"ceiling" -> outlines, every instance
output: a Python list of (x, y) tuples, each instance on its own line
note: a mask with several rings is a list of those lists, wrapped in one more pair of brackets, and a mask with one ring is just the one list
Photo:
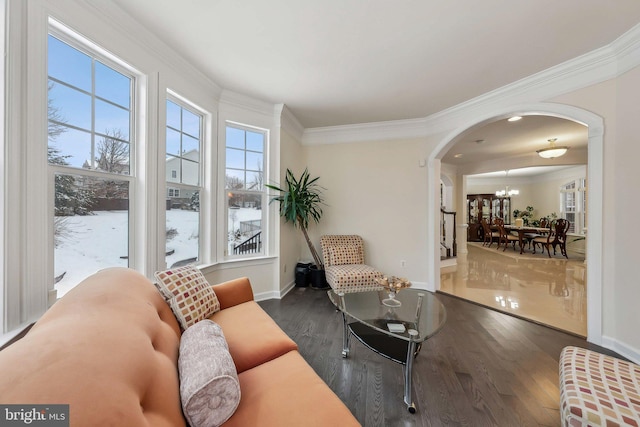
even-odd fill
[(510, 122), (506, 119), (493, 122), (465, 134), (442, 158), (442, 162), (459, 167), (471, 164), (488, 163), (497, 158), (504, 159), (529, 158), (528, 164), (548, 165), (550, 163), (556, 164), (564, 158), (559, 158), (554, 161), (544, 160), (537, 155), (536, 151), (550, 146), (548, 139), (557, 138), (556, 145), (569, 147), (569, 151), (566, 156), (572, 155), (574, 163), (587, 163), (586, 152), (588, 141), (588, 128), (582, 124), (559, 118), (547, 116), (531, 115), (524, 116), (521, 120)]
[[(640, 22), (640, 0), (549, 0), (523, 1), (487, 0), (480, 1), (458, 0), (325, 0), (311, 1), (289, 0), (111, 0), (173, 48), (223, 88), (272, 103), (284, 103), (305, 128), (311, 128), (425, 117), (548, 68), (605, 46)], [(494, 137), (487, 134), (487, 148)]]

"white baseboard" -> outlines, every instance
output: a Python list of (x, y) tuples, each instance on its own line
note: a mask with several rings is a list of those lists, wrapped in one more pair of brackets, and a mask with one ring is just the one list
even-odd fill
[(617, 340), (603, 335), (602, 340), (602, 346), (619, 354), (632, 361), (637, 364), (640, 364), (640, 350), (639, 350)]
[(457, 258), (447, 258), (449, 259), (441, 260), (440, 263), (440, 267), (447, 267), (457, 265)]
[(280, 299), (293, 289), (295, 285), (295, 281), (290, 281), (285, 287), (285, 288), (279, 291), (276, 290), (272, 291), (256, 293), (254, 295), (254, 301), (262, 301), (272, 299)]

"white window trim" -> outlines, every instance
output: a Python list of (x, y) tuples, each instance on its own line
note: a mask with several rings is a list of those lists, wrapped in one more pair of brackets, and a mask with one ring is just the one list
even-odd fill
[[(585, 189), (581, 187), (581, 183), (586, 179), (583, 177), (579, 177), (565, 182), (560, 188), (559, 193), (560, 217), (566, 218), (566, 210), (564, 198), (564, 193), (574, 193), (575, 197), (575, 211), (573, 213), (576, 219), (573, 223), (574, 231), (567, 234), (574, 235), (579, 235), (581, 236), (585, 234), (584, 230), (585, 226), (584, 221), (583, 200), (585, 196)], [(575, 188), (568, 190), (565, 188), (573, 183)]]
[[(226, 146), (226, 124), (230, 123), (260, 130), (268, 131), (266, 144), (263, 177), (265, 183), (281, 181), (278, 173), (280, 166), (278, 153), (280, 152), (280, 122), (281, 106), (275, 106), (257, 101), (226, 90), (221, 97), (218, 121), (218, 151), (224, 154)], [(266, 259), (272, 259), (278, 253), (279, 235), (280, 224), (277, 203), (268, 204), (268, 198), (263, 206), (263, 234), (262, 239), (263, 253), (249, 257), (224, 255), (227, 247), (227, 220), (225, 179), (226, 157), (222, 154), (218, 157), (218, 195), (216, 228), (220, 234), (216, 247), (218, 256), (217, 260), (218, 264), (231, 263), (238, 265), (248, 265), (253, 261), (259, 263)]]
[[(204, 234), (207, 229), (205, 224), (211, 222), (208, 215), (210, 211), (208, 208), (203, 209), (203, 196), (206, 196), (208, 180), (206, 178), (206, 172), (209, 168), (208, 164), (211, 163), (206, 156), (208, 136), (207, 125), (212, 121), (212, 114), (175, 91), (167, 88), (162, 105), (165, 119), (161, 122), (164, 136), (162, 147), (162, 161), (159, 167), (159, 176), (164, 184), (165, 190), (162, 194), (166, 194), (166, 187), (168, 184), (166, 180), (166, 131), (167, 127), (166, 118), (166, 101), (168, 100), (187, 110), (200, 116), (201, 118), (200, 129), (201, 134), (199, 140), (200, 148), (198, 185), (185, 184), (178, 182), (171, 182), (170, 184), (173, 190), (173, 197), (179, 197), (183, 190), (193, 190), (197, 189), (200, 193), (199, 227), (198, 234), (198, 265), (207, 265), (210, 261), (210, 251), (206, 248), (211, 246), (211, 240)], [(163, 254), (166, 250), (166, 239), (159, 238), (164, 249)], [(166, 255), (162, 256), (162, 264), (165, 268), (169, 268), (166, 264)], [(164, 212), (163, 230), (166, 230), (166, 210)], [(166, 232), (160, 235), (165, 236)]]
[[(262, 189), (261, 196), (262, 215), (261, 222), (261, 238), (262, 242), (261, 251), (257, 253), (248, 255), (235, 255), (228, 252), (228, 208), (229, 210), (226, 183), (226, 155), (224, 155), (224, 165), (222, 173), (224, 177), (221, 183), (221, 190), (224, 195), (222, 203), (224, 207), (224, 237), (225, 245), (222, 253), (225, 261), (262, 258), (267, 257), (269, 253), (267, 244), (269, 235), (268, 211), (267, 207), (269, 203), (267, 196), (267, 191), (266, 187)], [(254, 125), (228, 120), (224, 124), (224, 137), (221, 143), (221, 151), (226, 153), (226, 130), (227, 126), (234, 127), (242, 130), (255, 132), (264, 134), (265, 140), (263, 150), (263, 182), (268, 183), (268, 155), (270, 147), (270, 129), (262, 128)], [(245, 190), (243, 192), (251, 193), (251, 191)]]

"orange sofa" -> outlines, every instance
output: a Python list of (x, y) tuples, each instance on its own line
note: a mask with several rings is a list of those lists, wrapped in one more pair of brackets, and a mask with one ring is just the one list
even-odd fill
[[(72, 426), (120, 425), (183, 426), (187, 424), (181, 406), (177, 365), (181, 333), (179, 325), (170, 308), (151, 282), (131, 269), (113, 268), (99, 272), (85, 280), (53, 305), (23, 338), (0, 352), (0, 404), (69, 404), (69, 419)], [(297, 346), (255, 302), (249, 280), (242, 278), (213, 286), (222, 309), (209, 318), (221, 326), (237, 371), (241, 393), (240, 404), (223, 426), (356, 426), (360, 425), (347, 408), (298, 353)]]

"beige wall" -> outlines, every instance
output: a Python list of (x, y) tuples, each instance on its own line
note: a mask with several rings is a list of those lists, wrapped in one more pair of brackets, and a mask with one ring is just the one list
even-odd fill
[(628, 227), (630, 213), (640, 210), (640, 203), (637, 198), (628, 196), (625, 190), (626, 185), (640, 181), (640, 172), (637, 161), (639, 155), (638, 138), (640, 134), (640, 110), (637, 103), (640, 98), (640, 68), (636, 68), (617, 79), (583, 89), (558, 97), (554, 101), (576, 106), (589, 110), (603, 117), (605, 126), (604, 133), (603, 236), (604, 249), (602, 264), (602, 312), (602, 331), (606, 347), (617, 346), (637, 355), (640, 354), (640, 317), (637, 310), (637, 301), (640, 301), (640, 290), (635, 267), (637, 260), (635, 247), (640, 237), (640, 233), (637, 228)]
[[(427, 166), (420, 166), (420, 160), (425, 160), (427, 155), (424, 141), (403, 141), (320, 145), (308, 146), (308, 163), (312, 175), (321, 177), (320, 182), (326, 189), (325, 193), (327, 206), (320, 224), (311, 228), (312, 239), (319, 249), (319, 237), (324, 234), (357, 234), (362, 236), (365, 242), (365, 261), (388, 274), (406, 277), (416, 282), (424, 282), (426, 275), (426, 210)], [(405, 267), (401, 267), (401, 261), (405, 261)]]
[[(280, 223), (279, 246), (280, 290), (284, 290), (294, 282), (295, 278), (295, 266), (301, 259), (305, 243), (300, 230), (296, 228), (290, 223), (286, 223), (281, 218)], [(300, 176), (305, 167), (305, 149), (296, 138), (284, 130), (281, 131), (280, 174), (280, 181), (274, 184), (279, 186), (284, 183), (287, 169), (291, 169), (296, 177)]]
[(611, 263), (607, 264), (605, 283), (609, 284), (606, 289), (607, 303), (614, 309), (605, 311), (607, 323), (606, 333), (619, 341), (633, 345), (636, 349), (640, 349), (640, 318), (637, 307), (640, 297), (640, 281), (638, 277), (638, 243), (640, 239), (640, 228), (633, 226), (633, 219), (640, 210), (640, 199), (633, 191), (633, 186), (640, 182), (640, 105), (640, 68), (636, 68), (618, 79), (616, 112), (617, 116), (617, 124), (615, 142), (605, 145), (605, 156), (611, 156), (610, 163), (614, 165), (605, 175), (607, 200), (611, 205), (605, 205), (605, 235), (610, 234), (611, 245), (606, 248), (610, 251)]

